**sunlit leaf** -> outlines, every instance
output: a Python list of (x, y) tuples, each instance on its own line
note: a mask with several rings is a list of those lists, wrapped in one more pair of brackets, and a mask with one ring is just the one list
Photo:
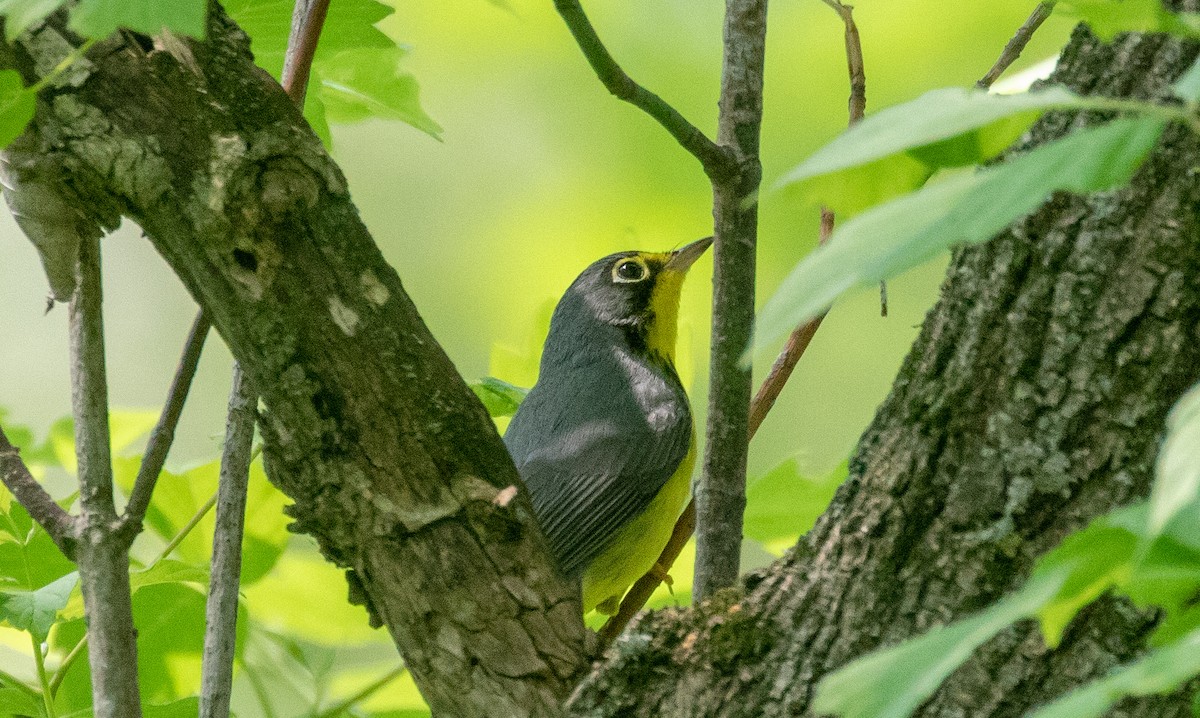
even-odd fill
[[(227, 0), (223, 5), (228, 13), (251, 38), (251, 46), (257, 64), (278, 79), (282, 69), (290, 28), (294, 3), (290, 0)], [(395, 11), (391, 7), (373, 0), (339, 0), (330, 4), (314, 62), (319, 67), (324, 58), (348, 49), (392, 47), (396, 44), (374, 25)]]
[(74, 564), (65, 558), (47, 534), (32, 521), (24, 507), (14, 501), (5, 515), (0, 517), (0, 522), (7, 526), (5, 533), (14, 534), (14, 540), (0, 541), (0, 586), (17, 588), (30, 591), (53, 582), (74, 571)]
[[(350, 604), (344, 600), (346, 593), (346, 575), (313, 551), (290, 550), (280, 558), (277, 568), (258, 582), (244, 590), (247, 605), (255, 619), (272, 628), (286, 631), (291, 635), (309, 642), (325, 645), (348, 645), (368, 642), (377, 634), (369, 626), (366, 611), (360, 606)], [(279, 601), (278, 596), (287, 596), (289, 600)], [(340, 597), (335, 601), (329, 600), (333, 596)], [(312, 620), (319, 615), (321, 620)]]
[(0, 688), (0, 716), (42, 716), (43, 710), (40, 701), (32, 694), (13, 688)]
[(0, 619), (15, 628), (31, 633), (39, 643), (44, 641), (59, 611), (65, 607), (72, 590), (78, 581), (78, 572), (72, 572), (34, 591), (20, 591), (0, 592)]
[(22, 134), (35, 113), (36, 93), (25, 87), (20, 74), (13, 70), (0, 70), (0, 148), (5, 147)]
[(747, 502), (744, 519), (744, 534), (764, 543), (784, 538), (796, 537), (808, 531), (828, 505), (839, 485), (846, 479), (849, 463), (844, 462), (826, 476), (810, 477), (802, 475), (795, 459), (789, 459), (759, 478), (752, 481), (747, 488)]
[(207, 586), (209, 579), (209, 573), (207, 567), (190, 564), (170, 559), (163, 559), (150, 568), (130, 571), (130, 578), (131, 590), (135, 591), (143, 587), (153, 585), (165, 583), (191, 583)]
[(65, 0), (0, 0), (0, 15), (4, 16), (5, 31), (6, 39), (11, 41), (31, 26), (40, 22), (65, 3)]
[(1148, 539), (1153, 540), (1183, 507), (1200, 500), (1200, 384), (1195, 384), (1172, 408), (1167, 421), (1167, 433), (1156, 464), (1156, 477), (1151, 491), (1150, 510), (1148, 521)]
[(1200, 631), (1194, 631), (1173, 644), (1157, 649), (1134, 663), (1119, 668), (1104, 678), (1084, 685), (1049, 705), (1031, 714), (1028, 718), (1091, 718), (1105, 715), (1113, 705), (1126, 695), (1143, 696), (1172, 692), (1200, 671)]
[(1159, 119), (1120, 119), (1105, 125), (1080, 131), (1032, 150), (1004, 164), (955, 176), (865, 212), (839, 227), (829, 242), (816, 250), (790, 273), (759, 315), (755, 343), (759, 348), (780, 337), (800, 323), (822, 312), (843, 292), (856, 286), (868, 287), (936, 256), (950, 246), (985, 241), (1015, 220), (1032, 211), (1054, 191), (1088, 192), (1109, 189), (1126, 182), (1157, 140), (1164, 124)]
[(441, 133), (441, 127), (424, 112), (419, 103), (417, 82), (412, 75), (400, 69), (400, 62), (406, 51), (398, 47), (346, 50), (324, 60), (319, 67), (319, 91), (325, 106), (326, 117), (332, 122), (355, 122), (370, 118), (400, 120), (436, 138)]
[(1085, 529), (1067, 536), (1062, 543), (1040, 559), (1034, 570), (1034, 575), (1064, 575), (1065, 579), (1056, 595), (1037, 612), (1046, 642), (1051, 648), (1057, 645), (1066, 627), (1080, 609), (1113, 586), (1126, 581), (1132, 569), (1131, 561), (1137, 548), (1145, 521), (1146, 504), (1136, 504), (1097, 518)]
[[(930, 91), (914, 100), (872, 114), (823, 147), (781, 179), (779, 184), (784, 185), (874, 162), (909, 150), (931, 168), (972, 164), (989, 158), (1006, 147), (1035, 119), (1038, 112), (1053, 108), (1085, 106), (1089, 101), (1060, 86), (1034, 92), (1002, 95), (961, 88), (943, 88)], [(949, 141), (964, 138), (958, 146)]]
[[(325, 104), (319, 92), (307, 93), (303, 111), (305, 118), (314, 132), (320, 140), (327, 151), (332, 149), (332, 133), (325, 112)], [(312, 73), (314, 82), (319, 83), (319, 72), (314, 69)]]
[(143, 718), (193, 718), (199, 714), (199, 699), (195, 697), (189, 697), (168, 703), (143, 706)]
[(100, 38), (106, 37), (121, 27), (149, 35), (156, 35), (166, 29), (172, 32), (199, 38), (204, 37), (207, 3), (203, 0), (172, 0), (168, 2), (154, 2), (146, 0), (81, 0), (71, 13), (70, 26), (72, 30), (86, 36)]
[(1024, 588), (973, 617), (934, 629), (919, 637), (855, 660), (820, 680), (812, 707), (816, 714), (835, 714), (844, 718), (905, 718), (931, 695), (949, 674), (969, 658), (976, 648), (1015, 621), (1031, 615), (1055, 595), (1065, 577), (1060, 574), (1045, 574), (1028, 582)]
[(1186, 102), (1193, 103), (1200, 102), (1200, 58), (1198, 58), (1180, 78), (1176, 80), (1172, 87), (1173, 93), (1182, 100)]
[(1162, 0), (1058, 0), (1056, 11), (1087, 23), (1092, 31), (1103, 40), (1108, 41), (1120, 32), (1168, 32), (1188, 37), (1200, 37), (1200, 16), (1194, 13), (1175, 14), (1165, 9)]

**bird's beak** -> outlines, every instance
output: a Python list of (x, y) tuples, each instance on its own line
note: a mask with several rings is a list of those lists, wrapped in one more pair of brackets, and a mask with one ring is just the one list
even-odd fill
[(690, 267), (713, 243), (713, 237), (708, 237), (693, 242), (671, 253), (670, 258), (666, 265), (667, 269), (683, 273), (687, 271)]

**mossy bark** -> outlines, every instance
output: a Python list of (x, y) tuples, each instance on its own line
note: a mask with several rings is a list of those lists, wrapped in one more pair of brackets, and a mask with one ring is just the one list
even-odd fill
[[(575, 695), (574, 716), (806, 716), (819, 678), (855, 657), (977, 610), (1022, 583), (1037, 557), (1092, 518), (1148, 493), (1166, 412), (1200, 372), (1200, 144), (1189, 130), (1172, 126), (1128, 188), (1087, 197), (1055, 195), (1036, 212), (987, 244), (956, 251), (941, 294), (892, 389), (855, 453), (849, 478), (817, 525), (783, 561), (747, 579), (741, 592), (728, 593), (697, 609), (658, 612), (631, 627)], [(1017, 716), (1139, 654), (1155, 616), (1107, 598), (1084, 611), (1055, 650), (1046, 649), (1034, 624), (1016, 625), (986, 645), (916, 714), (928, 718)], [(1161, 35), (1125, 36), (1106, 46), (1081, 29), (1072, 38), (1054, 78), (1085, 94), (1169, 98), (1168, 86), (1196, 57), (1197, 46)], [(1163, 718), (1190, 716), (1190, 694), (1125, 701), (1112, 715)], [(1099, 118), (1056, 113), (1037, 123), (1022, 146), (1039, 144)]]
[[(113, 227), (123, 215), (137, 222), (200, 304), (260, 393), (268, 476), (293, 499), (294, 529), (314, 535), (328, 558), (351, 571), (351, 593), (388, 627), (415, 679), (437, 714), (449, 716), (554, 716), (584, 665), (586, 649), (577, 592), (554, 571), (514, 468), (487, 414), (437, 344), (360, 220), (342, 175), (279, 86), (251, 63), (247, 39), (214, 4), (206, 42), (120, 33), (98, 44), (67, 74), (40, 94), (36, 119), (7, 153), (18, 188), (38, 187), (98, 226)], [(79, 40), (53, 23), (4, 53), (31, 81), (61, 60)]]

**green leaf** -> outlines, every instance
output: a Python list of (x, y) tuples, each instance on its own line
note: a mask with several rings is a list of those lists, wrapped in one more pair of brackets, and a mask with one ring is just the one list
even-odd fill
[(203, 0), (173, 0), (166, 2), (151, 0), (81, 0), (72, 12), (69, 25), (72, 30), (86, 36), (98, 38), (106, 37), (121, 27), (149, 35), (158, 35), (164, 30), (199, 38), (204, 38), (207, 3)]
[(66, 606), (71, 592), (78, 580), (78, 572), (72, 572), (34, 591), (16, 591), (0, 593), (0, 618), (15, 628), (31, 633), (38, 642), (44, 642), (59, 611)]
[(1034, 613), (1057, 593), (1065, 577), (1059, 572), (1033, 578), (1019, 591), (973, 617), (934, 629), (919, 637), (860, 658), (828, 675), (820, 681), (812, 708), (816, 714), (834, 714), (848, 718), (905, 718), (931, 695), (950, 673), (967, 660), (976, 648), (1012, 623)]
[(22, 134), (34, 114), (36, 99), (35, 93), (25, 87), (20, 74), (13, 70), (0, 70), (0, 148), (5, 147)]
[(39, 701), (33, 695), (14, 688), (1, 688), (0, 693), (0, 716), (40, 716), (44, 714), (43, 708)]
[(1200, 383), (1196, 383), (1172, 408), (1167, 421), (1167, 433), (1156, 464), (1156, 477), (1151, 492), (1147, 539), (1152, 540), (1159, 535), (1176, 514), (1188, 505), (1200, 501)]
[[(150, 431), (157, 422), (158, 412), (150, 410), (122, 409), (113, 409), (109, 414), (110, 450), (113, 456), (118, 456), (133, 445)], [(56, 421), (51, 425), (47, 442), (47, 453), (53, 456), (51, 463), (60, 466), (71, 474), (77, 471), (77, 459), (75, 453), (74, 420), (70, 417), (65, 417)]]
[(64, 4), (66, 0), (0, 0), (0, 12), (4, 17), (6, 39), (10, 42), (32, 25), (39, 23), (46, 17)]
[(65, 558), (45, 532), (31, 520), (26, 510), (19, 503), (13, 502), (7, 514), (0, 517), (0, 524), (5, 526), (5, 534), (13, 534), (14, 540), (0, 541), (0, 587), (11, 587), (30, 591), (53, 582), (75, 570), (74, 564)]
[[(957, 88), (943, 88), (930, 91), (912, 101), (871, 114), (823, 147), (781, 179), (779, 185), (788, 185), (810, 178), (864, 165), (905, 151), (914, 151), (916, 156), (931, 167), (971, 164), (988, 159), (1006, 147), (1035, 119), (1037, 114), (1047, 109), (1086, 106), (1090, 101), (1059, 86), (1039, 91), (1006, 95), (993, 94), (980, 90)], [(961, 144), (952, 146), (945, 143), (961, 138)]]
[(529, 390), (490, 376), (471, 383), (470, 387), (479, 398), (492, 417), (501, 417), (514, 415), (527, 394)]
[[(314, 60), (315, 69), (319, 69), (323, 60), (342, 51), (363, 48), (387, 48), (395, 46), (395, 42), (374, 25), (393, 13), (393, 8), (373, 0), (339, 0), (330, 4)], [(280, 78), (289, 34), (293, 8), (293, 0), (229, 0), (223, 4), (227, 12), (251, 38), (251, 46), (257, 64), (275, 77)]]
[(749, 484), (744, 522), (744, 535), (764, 543), (798, 536), (808, 531), (827, 506), (848, 473), (848, 462), (844, 462), (826, 476), (813, 478), (801, 474), (796, 459), (789, 459)]
[[(332, 150), (332, 135), (325, 111), (325, 105), (319, 93), (308, 93), (306, 99), (303, 110), (303, 114), (314, 133), (320, 140), (327, 151)], [(311, 80), (319, 83), (319, 74), (314, 67)]]
[(1198, 37), (1196, 13), (1174, 14), (1165, 9), (1162, 0), (1060, 0), (1055, 10), (1087, 23), (1093, 32), (1104, 41), (1108, 41), (1121, 32), (1168, 32), (1188, 37)]
[(370, 118), (398, 120), (437, 138), (442, 128), (421, 109), (418, 99), (418, 86), (414, 77), (400, 69), (400, 61), (406, 53), (401, 47), (346, 50), (326, 59), (320, 64), (319, 89), (327, 117), (332, 122), (355, 122)]
[(1138, 545), (1145, 522), (1147, 506), (1143, 503), (1119, 509), (1096, 519), (1083, 530), (1069, 535), (1055, 548), (1040, 559), (1034, 569), (1034, 575), (1066, 575), (1065, 579), (1056, 595), (1037, 612), (1046, 642), (1049, 647), (1057, 646), (1066, 627), (1080, 609), (1113, 586), (1125, 582), (1132, 569), (1131, 562)]
[(1174, 94), (1186, 103), (1195, 103), (1200, 102), (1200, 58), (1198, 58), (1180, 78), (1176, 80), (1172, 86), (1172, 90)]
[(755, 346), (762, 347), (828, 307), (843, 292), (855, 286), (869, 287), (931, 258), (952, 245), (986, 241), (1012, 222), (1037, 208), (1052, 192), (1062, 190), (1082, 193), (1113, 188), (1126, 182), (1158, 139), (1165, 123), (1155, 118), (1121, 119), (1105, 125), (1083, 130), (1025, 153), (1001, 165), (954, 176), (858, 215), (838, 228), (831, 239), (794, 268), (759, 315)]
[(1103, 679), (1091, 682), (1032, 714), (1029, 718), (1091, 718), (1103, 715), (1124, 696), (1145, 696), (1172, 692), (1200, 671), (1200, 631), (1193, 631), (1175, 643), (1152, 652), (1134, 663), (1121, 667)]
[(207, 567), (170, 559), (163, 559), (150, 568), (130, 571), (130, 590), (135, 592), (142, 587), (166, 583), (196, 583), (206, 588), (209, 580), (209, 572)]
[(199, 714), (199, 699), (195, 697), (187, 697), (170, 703), (145, 706), (143, 710), (143, 718), (193, 718)]

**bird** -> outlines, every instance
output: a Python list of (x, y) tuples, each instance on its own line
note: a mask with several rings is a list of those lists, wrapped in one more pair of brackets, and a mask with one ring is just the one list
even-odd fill
[(580, 585), (584, 613), (614, 614), (627, 587), (655, 566), (688, 497), (696, 450), (695, 432), (688, 398), (674, 366), (680, 293), (686, 272), (713, 242), (711, 236), (667, 253), (624, 251), (596, 260), (575, 279), (555, 307), (541, 357), (538, 379), (518, 408), (503, 437), (531, 499), (534, 512), (562, 575)]

